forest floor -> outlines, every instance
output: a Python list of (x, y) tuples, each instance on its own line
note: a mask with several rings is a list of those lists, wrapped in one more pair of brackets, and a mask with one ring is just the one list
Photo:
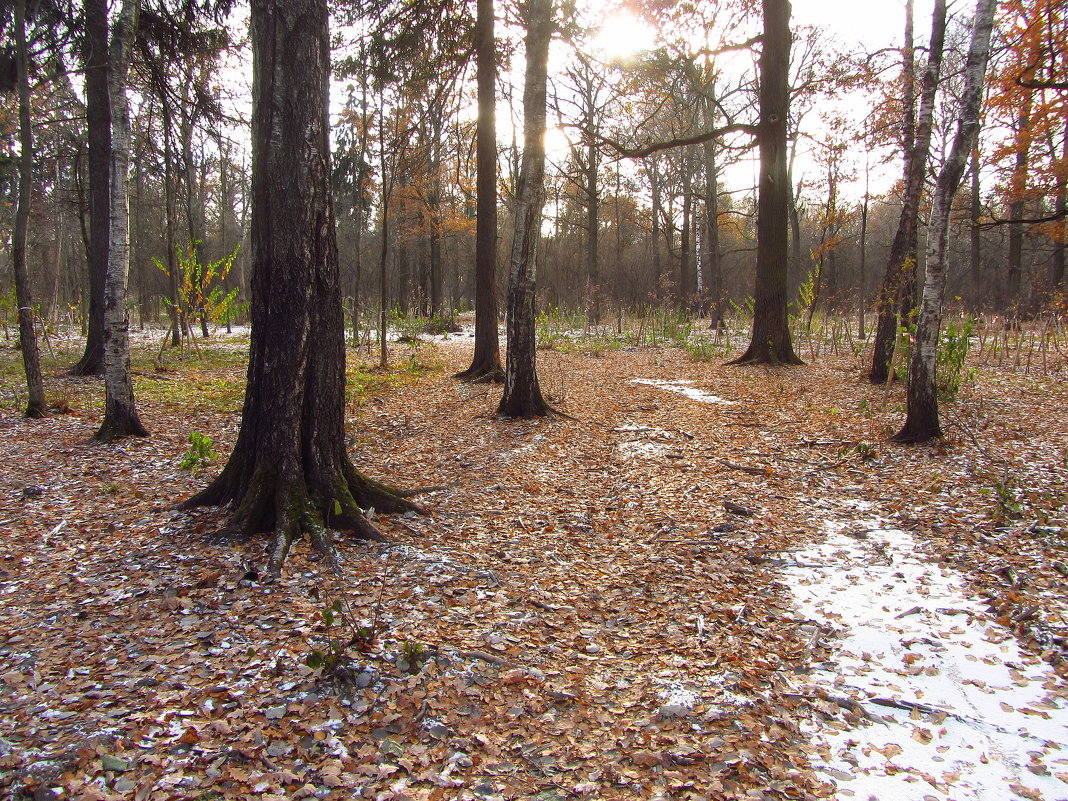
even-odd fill
[[(350, 360), (350, 450), (357, 466), (396, 485), (445, 487), (422, 497), (426, 515), (374, 518), (389, 542), (365, 544), (339, 536), (340, 568), (333, 572), (304, 545), (296, 547), (279, 582), (263, 581), (264, 540), (231, 544), (212, 541), (224, 511), (173, 512), (223, 464), (238, 430), (244, 374), (242, 341), (219, 338), (185, 361), (153, 366), (158, 341), (138, 357), (136, 390), (149, 437), (105, 446), (90, 440), (101, 416), (100, 382), (60, 375), (76, 344), (49, 361), (48, 395), (68, 412), (35, 422), (19, 417), (17, 351), (4, 351), (0, 425), (7, 452), (0, 479), (0, 797), (182, 799), (249, 798), (503, 799), (1068, 798), (1068, 704), (1063, 657), (1068, 629), (1068, 371), (1064, 358), (1040, 371), (978, 364), (956, 402), (943, 406), (947, 436), (936, 445), (903, 447), (885, 442), (903, 420), (903, 396), (863, 381), (864, 357), (827, 354), (800, 368), (740, 368), (695, 360), (677, 347), (538, 352), (543, 388), (566, 418), (516, 422), (494, 419), (500, 387), (460, 384), (448, 376), (470, 361), (470, 338), (463, 336), (413, 349), (396, 347), (388, 376)], [(219, 456), (206, 468), (181, 469), (192, 431), (210, 436)]]

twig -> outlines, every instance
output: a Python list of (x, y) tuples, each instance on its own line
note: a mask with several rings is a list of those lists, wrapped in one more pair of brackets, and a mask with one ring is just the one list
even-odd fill
[(457, 656), (467, 659), (481, 660), (497, 666), (505, 666), (508, 664), (507, 660), (492, 654), (477, 650), (464, 649), (453, 651)]
[(717, 460), (726, 467), (744, 472), (753, 475), (766, 476), (772, 474), (770, 468), (763, 468), (747, 466), (734, 463), (724, 459)]

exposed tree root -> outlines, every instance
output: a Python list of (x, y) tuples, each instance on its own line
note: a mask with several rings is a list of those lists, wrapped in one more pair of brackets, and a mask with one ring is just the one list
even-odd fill
[(104, 443), (109, 443), (128, 437), (148, 437), (149, 433), (136, 418), (132, 420), (105, 420), (100, 429), (95, 433), (93, 438)]
[(741, 356), (724, 364), (728, 366), (743, 366), (758, 365), (781, 366), (801, 366), (806, 363), (791, 352), (781, 356), (774, 350), (770, 348), (750, 348)]
[(457, 379), (465, 383), (477, 384), (490, 383), (503, 383), (505, 378), (503, 369), (497, 364), (481, 364), (474, 365), (466, 370), (454, 374), (453, 378)]
[(889, 442), (900, 444), (923, 444), (942, 437), (943, 433), (939, 427), (929, 428), (931, 427), (910, 426), (907, 421), (905, 425), (897, 434), (889, 438)]
[(274, 577), (278, 576), (294, 542), (307, 535), (315, 549), (333, 564), (335, 560), (332, 530), (348, 531), (361, 540), (382, 541), (386, 539), (366, 517), (362, 509), (372, 508), (381, 513), (423, 512), (419, 506), (405, 497), (406, 493), (364, 476), (346, 458), (332, 480), (316, 480), (305, 477), (297, 471), (258, 465), (246, 478), (230, 462), (219, 477), (202, 492), (178, 505), (181, 509), (232, 504), (230, 519), (220, 536), (242, 540), (270, 531), (272, 538), (268, 550), (268, 573)]

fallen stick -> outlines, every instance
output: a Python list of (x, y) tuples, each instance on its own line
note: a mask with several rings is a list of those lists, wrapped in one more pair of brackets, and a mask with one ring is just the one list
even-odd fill
[(765, 468), (747, 466), (734, 463), (724, 459), (720, 459), (719, 462), (729, 468), (741, 471), (753, 475), (765, 476), (773, 474), (770, 468), (763, 467)]

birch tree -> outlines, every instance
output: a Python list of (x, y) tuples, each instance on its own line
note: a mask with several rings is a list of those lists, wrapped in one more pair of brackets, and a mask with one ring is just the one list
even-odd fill
[(949, 153), (938, 175), (930, 218), (926, 277), (916, 329), (916, 342), (912, 352), (907, 393), (907, 417), (903, 428), (893, 437), (894, 441), (906, 443), (924, 442), (942, 435), (939, 419), (936, 380), (936, 362), (943, 301), (945, 292), (948, 233), (953, 199), (961, 182), (965, 168), (978, 136), (985, 74), (990, 52), (990, 43), (996, 0), (978, 0), (973, 22), (957, 131)]
[(130, 370), (129, 327), (126, 301), (129, 266), (129, 207), (128, 200), (130, 133), (129, 111), (126, 87), (131, 52), (137, 30), (138, 10), (137, 0), (124, 0), (112, 34), (110, 66), (111, 143), (109, 253), (104, 299), (104, 346), (105, 414), (96, 438), (107, 442), (127, 436), (148, 436), (140, 421), (136, 409)]
[(907, 315), (911, 310), (912, 300), (902, 301), (902, 297), (912, 297), (906, 289), (908, 282), (914, 282), (917, 257), (918, 218), (933, 125), (934, 102), (940, 75), (946, 28), (946, 0), (935, 0), (927, 65), (922, 81), (919, 110), (913, 126), (912, 99), (913, 68), (911, 2), (907, 4), (906, 42), (903, 53), (905, 65), (904, 73), (905, 93), (902, 142), (904, 153), (904, 188), (899, 222), (891, 247), (878, 303), (878, 318), (872, 365), (869, 375), (871, 383), (881, 384), (889, 380), (894, 348), (898, 333), (900, 306)]

